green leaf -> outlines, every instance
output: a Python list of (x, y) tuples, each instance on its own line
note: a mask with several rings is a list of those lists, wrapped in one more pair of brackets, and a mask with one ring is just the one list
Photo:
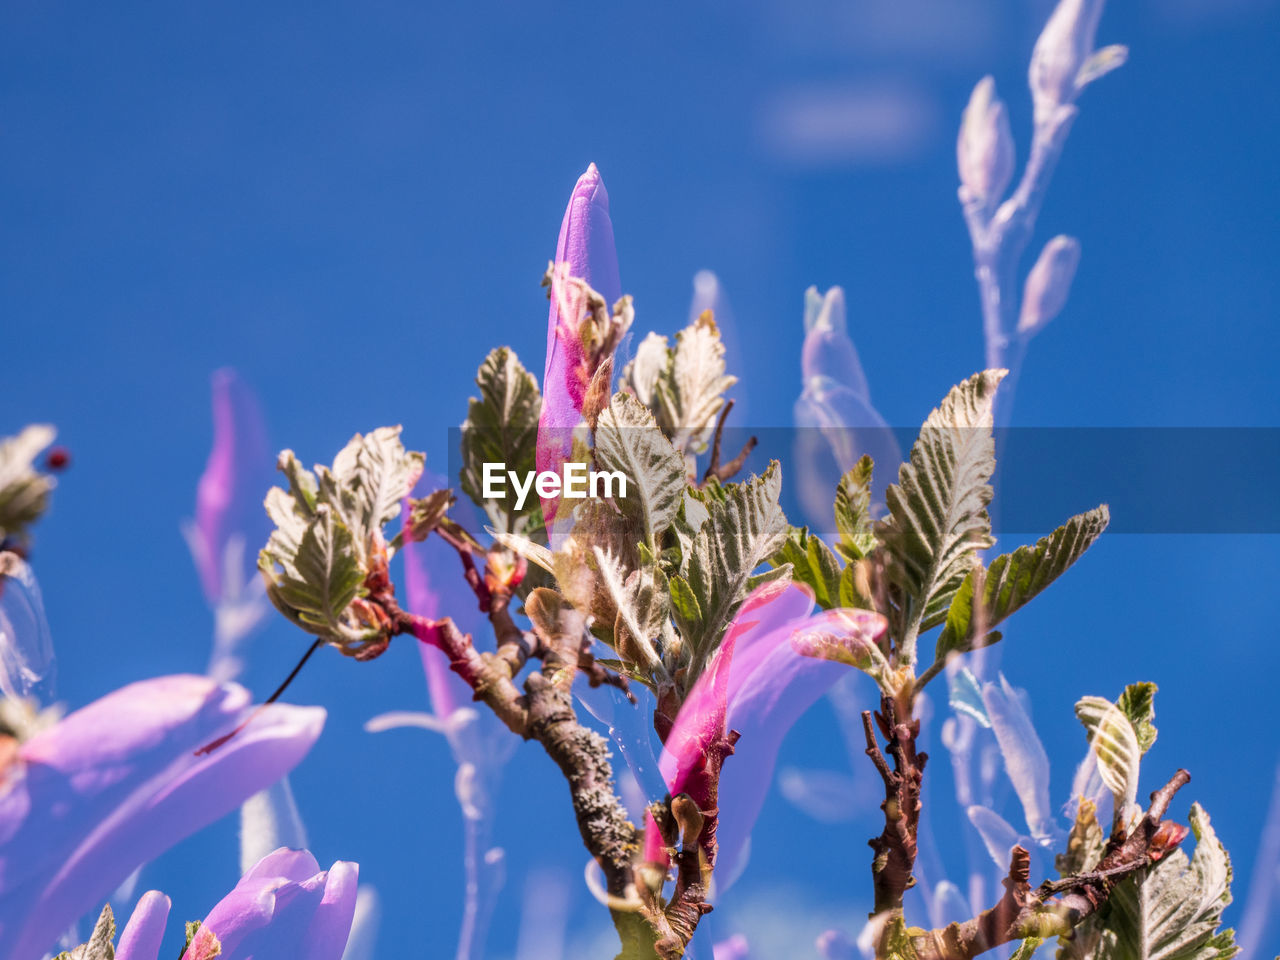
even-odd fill
[(856, 561), (868, 555), (877, 546), (870, 514), (870, 487), (873, 469), (873, 462), (871, 456), (865, 455), (841, 477), (838, 485), (834, 507), (835, 521), (840, 540), (835, 549), (848, 561)]
[(840, 605), (840, 585), (842, 570), (836, 557), (822, 540), (804, 528), (791, 527), (781, 548), (766, 561), (776, 568), (789, 563), (792, 567), (792, 578), (811, 587), (814, 592), (817, 604), (823, 609), (831, 609)]
[[(1109, 522), (1109, 510), (1103, 506), (1076, 516), (1032, 546), (1021, 546), (1012, 553), (998, 556), (983, 575), (979, 569), (970, 569), (950, 603), (944, 628), (938, 638), (935, 656), (941, 660), (952, 651), (963, 652), (974, 648), (974, 635), (979, 626), (985, 631), (997, 625), (1023, 606), (1072, 566), (1099, 537)], [(974, 610), (975, 581), (981, 581), (981, 609)]]
[(889, 518), (876, 526), (876, 533), (892, 561), (888, 571), (903, 593), (897, 633), (906, 661), (913, 662), (918, 632), (941, 622), (979, 552), (993, 544), (987, 510), (993, 492), (988, 482), (996, 466), (991, 416), (996, 389), (1006, 371), (992, 370), (976, 374), (953, 389), (939, 406), (928, 416), (907, 462), (899, 470), (899, 482), (886, 490)]
[(672, 611), (681, 634), (686, 637), (694, 635), (701, 625), (703, 616), (698, 599), (689, 583), (683, 576), (675, 575), (669, 579), (670, 596)]
[(112, 909), (109, 904), (104, 906), (88, 941), (70, 951), (58, 954), (55, 960), (114, 960), (115, 954), (114, 941), (116, 930)]
[(739, 483), (725, 485), (725, 501), (709, 504), (709, 516), (692, 543), (687, 581), (698, 601), (700, 617), (696, 623), (689, 623), (685, 639), (701, 663), (710, 655), (749, 590), (753, 572), (783, 545), (788, 529), (785, 517), (779, 505), (781, 473), (778, 463), (773, 461), (763, 475)]
[(462, 463), (460, 479), (462, 489), (488, 516), (492, 524), (500, 530), (537, 539), (543, 528), (541, 505), (537, 496), (529, 496), (519, 511), (515, 507), (517, 496), (508, 483), (506, 497), (499, 499), (483, 497), (483, 463), (499, 463), (523, 476), (536, 470), (537, 431), (542, 402), (535, 377), (523, 367), (514, 351), (500, 346), (489, 354), (478, 370), (476, 380), (481, 397), (470, 399), (467, 420), (462, 424), (460, 452)]
[(626, 575), (615, 557), (597, 546), (594, 551), (602, 583), (616, 611), (613, 629), (614, 647), (622, 658), (640, 672), (658, 678), (666, 675), (653, 641), (662, 635), (669, 611), (667, 579), (655, 564), (644, 565)]
[(1231, 868), (1227, 852), (1216, 836), (1206, 812), (1197, 804), (1191, 805), (1190, 826), (1197, 842), (1191, 858), (1180, 848), (1167, 852), (1156, 864), (1121, 882), (1112, 894), (1095, 960), (1227, 960), (1239, 953), (1231, 930), (1220, 930), (1223, 910), (1233, 901), (1230, 892)]
[(595, 436), (595, 454), (597, 465), (605, 471), (621, 471), (628, 479), (627, 496), (615, 498), (619, 509), (639, 524), (646, 544), (656, 546), (660, 537), (672, 524), (680, 508), (686, 484), (685, 460), (658, 427), (651, 413), (632, 396), (618, 392), (598, 419)]
[(338, 645), (347, 653), (355, 653), (357, 647), (377, 636), (379, 631), (351, 616), (350, 606), (360, 592), (365, 575), (360, 566), (351, 532), (338, 518), (330, 504), (318, 504), (314, 518), (306, 524), (294, 550), (288, 539), (294, 531), (277, 529), (260, 555), (259, 566), (266, 580), (268, 596), (283, 614), (306, 631)]
[(1018, 947), (1011, 956), (1010, 960), (1029, 960), (1043, 943), (1043, 939), (1039, 937), (1028, 937), (1022, 941)]
[(736, 378), (725, 374), (724, 348), (716, 323), (709, 312), (704, 312), (696, 321), (677, 334), (675, 347), (668, 347), (666, 338), (651, 334), (639, 345), (635, 359), (623, 370), (623, 387), (633, 394), (653, 412), (658, 424), (681, 453), (700, 453), (705, 450), (724, 400), (723, 393), (736, 382)]
[(356, 434), (336, 457), (331, 470), (317, 467), (321, 498), (341, 511), (345, 522), (362, 549), (375, 532), (380, 534), (383, 526), (400, 516), (403, 500), (412, 490), (422, 472), (425, 457), (421, 453), (406, 451), (400, 439), (402, 427), (380, 427), (365, 435)]
[(1149, 682), (1142, 682), (1127, 686), (1117, 702), (1117, 707), (1126, 715), (1133, 727), (1141, 753), (1145, 754), (1157, 739), (1157, 729), (1152, 722), (1155, 716), (1154, 705), (1154, 696), (1158, 689), (1156, 684)]
[(410, 501), (410, 540), (422, 542), (442, 523), (456, 499), (451, 489), (445, 488), (432, 492), (423, 498), (415, 498)]
[(1076, 715), (1088, 732), (1090, 743), (1096, 754), (1096, 760), (1102, 780), (1115, 796), (1117, 815), (1136, 799), (1140, 767), (1141, 751), (1132, 725), (1123, 711), (1109, 700), (1094, 696), (1085, 696), (1075, 706)]
[(37, 521), (47, 508), (50, 494), (55, 485), (55, 479), (37, 471), (34, 466), (36, 458), (52, 443), (56, 434), (53, 426), (38, 424), (25, 427), (17, 436), (0, 439), (0, 539), (24, 537), (28, 526)]

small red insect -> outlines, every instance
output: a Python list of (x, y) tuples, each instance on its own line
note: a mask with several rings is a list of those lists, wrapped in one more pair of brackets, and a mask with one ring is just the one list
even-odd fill
[(69, 450), (63, 446), (55, 446), (49, 450), (45, 461), (45, 465), (48, 470), (56, 472), (64, 469), (69, 466), (71, 458)]

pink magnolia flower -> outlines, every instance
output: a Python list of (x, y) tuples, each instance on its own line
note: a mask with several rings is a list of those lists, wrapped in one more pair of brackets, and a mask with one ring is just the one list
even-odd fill
[[(702, 810), (711, 806), (702, 775), (706, 749), (729, 729), (741, 735), (719, 778), (717, 886), (725, 890), (742, 866), (745, 846), (767, 792), (783, 737), (805, 711), (850, 668), (846, 665), (801, 654), (792, 642), (798, 636), (819, 633), (838, 643), (843, 637), (859, 643), (876, 641), (888, 627), (883, 617), (870, 611), (838, 609), (813, 614), (814, 598), (807, 586), (769, 584), (759, 587), (745, 601), (708, 668), (685, 701), (667, 739), (659, 765), (672, 795), (686, 791)], [(661, 863), (661, 843), (651, 823), (646, 833), (646, 855)]]
[[(557, 470), (567, 455), (572, 431), (580, 420), (587, 381), (582, 375), (587, 362), (578, 326), (581, 314), (573, 305), (575, 301), (559, 278), (553, 281), (548, 324), (546, 360), (543, 382), (543, 402), (538, 432), (537, 465), (539, 470)], [(555, 259), (559, 276), (582, 278), (612, 305), (622, 294), (606, 189), (596, 166), (592, 163), (576, 183), (562, 221)], [(546, 500), (542, 506), (549, 525), (556, 512), (556, 500)]]
[(236, 684), (220, 684), (204, 677), (177, 674), (128, 685), (79, 710), (21, 744), (13, 762), (0, 773), (0, 960), (24, 960), (41, 955), (76, 918), (100, 905), (133, 870), (191, 834), (240, 806), (247, 798), (280, 779), (304, 757), (321, 733), (324, 709), (275, 704), (264, 708), (238, 736), (207, 755), (195, 756), (195, 750), (238, 726), (252, 710), (248, 693)]
[(323, 872), (309, 851), (281, 848), (261, 859), (207, 915), (185, 955), (190, 960), (204, 960), (215, 955), (211, 950), (214, 937), (221, 946), (220, 960), (251, 960), (258, 957), (274, 960), (341, 960), (350, 932), (356, 908), (358, 867), (354, 862), (339, 861)]

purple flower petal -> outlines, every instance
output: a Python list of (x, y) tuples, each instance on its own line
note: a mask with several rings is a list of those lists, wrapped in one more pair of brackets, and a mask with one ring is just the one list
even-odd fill
[[(562, 222), (554, 263), (566, 265), (568, 276), (582, 278), (611, 304), (622, 296), (606, 188), (595, 165), (591, 164), (575, 185)], [(557, 470), (568, 454), (571, 434), (579, 422), (585, 386), (575, 374), (584, 360), (581, 342), (577, 337), (576, 317), (561, 316), (560, 299), (553, 291), (549, 313), (545, 370), (542, 386), (543, 400), (537, 444), (537, 465), (539, 470)], [(549, 525), (556, 512), (556, 500), (547, 500), (542, 504)]]
[(341, 860), (323, 872), (309, 851), (281, 848), (263, 858), (241, 880), (231, 892), (211, 910), (200, 927), (219, 939), (223, 960), (248, 960), (252, 958), (271, 958), (275, 960), (340, 960), (345, 948), (355, 912), (358, 866)]
[(170, 899), (158, 891), (146, 892), (138, 902), (121, 936), (115, 955), (116, 960), (157, 960), (170, 909)]
[(209, 605), (217, 605), (224, 595), (225, 553), (228, 542), (233, 535), (266, 535), (266, 521), (260, 505), (272, 464), (263, 418), (255, 395), (233, 369), (224, 368), (214, 372), (211, 379), (214, 438), (210, 455), (197, 487), (195, 521), (186, 532)]
[(78, 917), (98, 905), (138, 866), (230, 811), (290, 771), (312, 747), (324, 724), (324, 710), (275, 704), (265, 708), (233, 739), (205, 756), (194, 756), (195, 750), (237, 726), (251, 710), (246, 690), (199, 676), (179, 675), (138, 682), (109, 694), (25, 742), (0, 794), (0, 960), (21, 960), (41, 953)]

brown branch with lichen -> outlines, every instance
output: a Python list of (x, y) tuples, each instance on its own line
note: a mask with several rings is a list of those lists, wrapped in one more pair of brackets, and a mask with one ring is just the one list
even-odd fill
[[(510, 612), (511, 588), (507, 583), (487, 582), (476, 575), (467, 545), (456, 543), (468, 581), (487, 612), (498, 642), (496, 653), (481, 652), (449, 617), (434, 620), (408, 613), (400, 607), (383, 563), (373, 569), (366, 581), (369, 603), (377, 606), (387, 617), (390, 635), (409, 634), (444, 651), (452, 669), (473, 691), (474, 699), (485, 702), (513, 734), (539, 742), (567, 779), (577, 823), (584, 845), (601, 868), (609, 894), (619, 901), (627, 900), (632, 882), (634, 856), (639, 848), (640, 833), (631, 822), (615, 788), (606, 739), (578, 722), (569, 691), (555, 684), (539, 671), (530, 672), (523, 684), (523, 693), (514, 680), (527, 661), (547, 652), (536, 634), (519, 629)], [(626, 956), (652, 957), (655, 935), (635, 912), (616, 908), (612, 910)]]

